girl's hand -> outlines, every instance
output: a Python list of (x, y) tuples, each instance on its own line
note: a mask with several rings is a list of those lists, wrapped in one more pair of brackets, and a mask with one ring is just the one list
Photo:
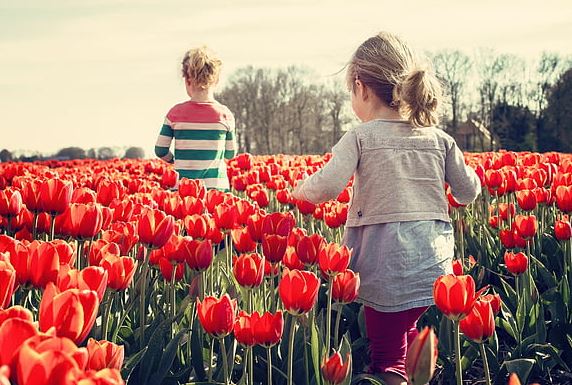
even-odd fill
[(292, 192), (292, 197), (298, 200), (306, 200), (301, 191), (301, 188), (305, 181), (309, 176), (305, 171), (297, 176), (297, 178), (295, 186)]

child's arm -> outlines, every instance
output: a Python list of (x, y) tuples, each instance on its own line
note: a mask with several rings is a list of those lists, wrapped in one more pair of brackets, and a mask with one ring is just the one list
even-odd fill
[(173, 163), (174, 159), (174, 156), (170, 149), (171, 144), (174, 134), (171, 123), (168, 118), (165, 118), (165, 121), (162, 127), (155, 146), (155, 152), (156, 156), (169, 163)]
[(465, 205), (474, 201), (481, 191), (481, 183), (479, 177), (473, 169), (465, 164), (463, 153), (451, 137), (447, 144), (450, 146), (447, 150), (445, 165), (445, 180), (450, 186), (452, 195), (458, 203)]
[(351, 130), (346, 133), (332, 149), (332, 157), (323, 168), (300, 183), (295, 189), (292, 194), (294, 198), (307, 201), (314, 203), (320, 203), (337, 197), (346, 186), (358, 166), (360, 153), (358, 141), (355, 131)]
[(234, 117), (230, 117), (232, 118), (228, 121), (228, 126), (229, 130), (227, 131), (225, 145), (225, 151), (224, 155), (225, 159), (233, 159), (236, 155), (238, 146), (237, 143), (235, 131), (235, 124)]

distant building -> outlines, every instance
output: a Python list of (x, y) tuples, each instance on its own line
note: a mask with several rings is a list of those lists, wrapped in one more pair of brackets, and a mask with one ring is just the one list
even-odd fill
[(473, 119), (468, 119), (466, 122), (460, 123), (455, 132), (449, 132), (451, 136), (453, 136), (458, 146), (464, 151), (472, 152), (495, 151), (500, 147), (500, 140), (497, 135), (494, 134), (481, 123)]

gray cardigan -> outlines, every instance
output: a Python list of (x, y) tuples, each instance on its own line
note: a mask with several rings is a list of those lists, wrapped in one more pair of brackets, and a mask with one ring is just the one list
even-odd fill
[(300, 183), (292, 193), (295, 198), (317, 203), (333, 199), (344, 189), (350, 179), (354, 174), (353, 195), (346, 226), (351, 227), (381, 223), (423, 220), (435, 220), (450, 221), (444, 187), (445, 182), (449, 184), (453, 195), (460, 204), (467, 204), (473, 201), (481, 191), (480, 180), (473, 169), (465, 165), (463, 154), (452, 137), (441, 130), (433, 127), (421, 128), (413, 128), (408, 121), (385, 120), (377, 119), (359, 125), (348, 131), (332, 149), (333, 156), (323, 168)]

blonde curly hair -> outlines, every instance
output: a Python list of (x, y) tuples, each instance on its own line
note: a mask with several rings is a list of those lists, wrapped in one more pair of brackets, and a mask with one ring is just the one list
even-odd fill
[(219, 79), (220, 70), (222, 62), (214, 53), (205, 46), (191, 49), (185, 53), (182, 63), (182, 75), (185, 79), (187, 83), (191, 83), (198, 87), (205, 89), (217, 83)]

